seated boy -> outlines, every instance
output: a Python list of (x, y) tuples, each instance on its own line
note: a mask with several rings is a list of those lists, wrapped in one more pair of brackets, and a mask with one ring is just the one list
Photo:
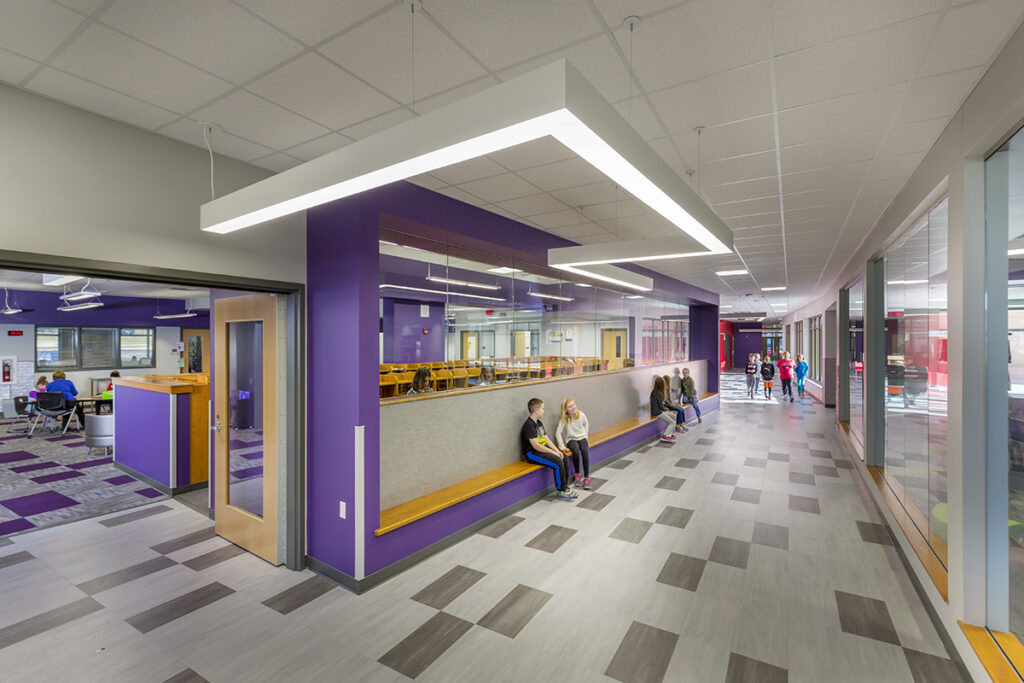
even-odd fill
[(568, 500), (576, 499), (579, 495), (572, 491), (569, 487), (566, 457), (548, 440), (544, 426), (541, 421), (544, 411), (544, 402), (538, 398), (531, 398), (528, 403), (529, 416), (522, 427), (520, 435), (521, 451), (525, 460), (547, 467), (552, 468), (555, 480), (557, 497)]
[(679, 404), (691, 404), (699, 423), (702, 423), (701, 411), (699, 407), (697, 393), (694, 380), (690, 376), (690, 369), (685, 367), (682, 371), (681, 389), (680, 391)]

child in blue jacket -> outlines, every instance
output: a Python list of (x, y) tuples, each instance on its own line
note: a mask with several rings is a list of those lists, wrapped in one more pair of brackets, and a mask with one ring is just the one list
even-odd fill
[(796, 357), (798, 361), (794, 371), (796, 381), (798, 396), (802, 398), (804, 397), (804, 383), (809, 370), (809, 368), (804, 355), (801, 354)]

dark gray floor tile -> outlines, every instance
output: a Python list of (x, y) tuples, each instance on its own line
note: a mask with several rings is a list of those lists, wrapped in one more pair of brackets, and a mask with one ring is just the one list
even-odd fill
[(786, 669), (740, 655), (735, 653), (731, 653), (726, 676), (725, 683), (788, 683), (788, 673)]
[(211, 551), (190, 559), (181, 563), (185, 566), (196, 571), (200, 571), (242, 554), (245, 554), (246, 551), (238, 546), (231, 544)]
[(174, 620), (215, 602), (234, 593), (234, 590), (218, 582), (214, 582), (161, 604), (126, 619), (127, 623), (143, 633), (149, 632)]
[(832, 459), (832, 455), (831, 451), (827, 450), (815, 449), (810, 449), (810, 453), (811, 457), (823, 459)]
[(514, 639), (518, 634), (551, 598), (552, 594), (519, 584), (476, 623), (481, 626)]
[(637, 450), (640, 453), (646, 453), (650, 451), (653, 446), (654, 445), (649, 445)]
[(676, 527), (681, 529), (685, 528), (694, 513), (694, 510), (670, 506), (666, 506), (657, 519), (655, 523)]
[(774, 453), (769, 452), (767, 455), (768, 460), (784, 462), (790, 462), (790, 457), (788, 454)]
[(668, 631), (634, 621), (627, 632), (605, 672), (606, 676), (625, 683), (662, 683), (677, 643), (679, 636)]
[(804, 484), (809, 485), (815, 485), (815, 479), (813, 474), (791, 471), (789, 474), (789, 479), (790, 483)]
[(206, 528), (169, 541), (164, 542), (151, 547), (152, 550), (162, 554), (168, 554), (213, 538), (216, 536), (213, 525)]
[[(609, 463), (608, 467), (613, 469), (617, 469), (621, 470), (626, 468), (634, 462), (625, 458), (621, 458), (610, 464)], [(642, 448), (640, 452), (646, 452)], [(647, 447), (648, 449), (651, 447)]]
[(275, 595), (263, 601), (262, 604), (282, 614), (288, 614), (309, 603), (337, 587), (337, 584), (322, 576), (316, 575)]
[(525, 518), (511, 515), (492, 524), (479, 531), (478, 533), (492, 538), (498, 538), (508, 531), (524, 521)]
[(837, 469), (833, 467), (818, 465), (813, 465), (813, 473), (816, 475), (837, 478), (838, 474)]
[(102, 609), (102, 605), (90, 596), (75, 602), (50, 610), (0, 629), (0, 650), (55, 628)]
[(736, 486), (730, 498), (735, 501), (756, 504), (760, 502), (761, 491), (760, 490)]
[(716, 439), (701, 438), (696, 441), (696, 445), (701, 445), (710, 446), (716, 443)]
[(0, 569), (18, 564), (35, 559), (35, 556), (26, 551), (22, 551), (3, 556), (0, 556)]
[(203, 677), (190, 668), (187, 668), (164, 681), (164, 683), (208, 683), (207, 679)]
[(789, 494), (789, 509), (796, 511), (806, 512), (816, 514), (820, 514), (820, 508), (818, 500), (813, 498)]
[(703, 456), (703, 460), (709, 462), (723, 462), (725, 459), (725, 455), (717, 453), (709, 453)]
[(733, 486), (737, 483), (739, 475), (731, 473), (718, 472), (711, 478), (711, 483), (721, 484), (729, 486)]
[(892, 545), (892, 541), (890, 536), (885, 527), (879, 524), (860, 521), (857, 521), (856, 524), (862, 540), (869, 543), (874, 543), (882, 545)]
[(667, 489), (669, 490), (678, 491), (685, 482), (685, 479), (665, 476), (655, 485), (656, 488)]
[(445, 608), (451, 601), (458, 597), (486, 575), (485, 573), (466, 567), (458, 565), (412, 596), (413, 600), (440, 610)]
[(637, 544), (641, 541), (653, 524), (652, 522), (626, 517), (609, 535), (611, 538)]
[(956, 664), (949, 659), (906, 648), (904, 648), (904, 654), (914, 679), (915, 683), (963, 683), (964, 680)]
[(853, 464), (847, 460), (836, 460), (835, 463), (836, 468), (842, 469), (853, 470), (854, 468)]
[(692, 469), (698, 467), (696, 466), (700, 464), (701, 460), (695, 459), (686, 458), (682, 458), (676, 462), (675, 467), (688, 468)]
[(526, 544), (527, 547), (550, 553), (554, 553), (567, 541), (576, 533), (576, 530), (552, 524)]
[(751, 543), (718, 536), (715, 540), (708, 558), (709, 561), (715, 562), (742, 569), (746, 569), (748, 562)]
[(382, 656), (377, 662), (414, 679), (430, 666), (433, 662), (472, 628), (472, 623), (443, 612), (439, 612)]
[(591, 492), (582, 499), (577, 505), (577, 507), (593, 511), (600, 511), (610, 503), (615, 497), (610, 495)]
[(159, 505), (128, 513), (104, 520), (99, 523), (107, 527), (112, 527), (146, 518), (155, 515), (169, 511), (173, 508), (165, 505)]
[(754, 530), (752, 538), (752, 542), (760, 545), (777, 548), (785, 550), (789, 550), (789, 531), (787, 527), (768, 523), (755, 522)]
[(744, 460), (744, 465), (749, 467), (766, 468), (767, 466), (767, 459), (748, 457)]
[(596, 491), (600, 489), (604, 485), (609, 481), (609, 480), (591, 476), (591, 491)]
[(805, 441), (800, 441), (794, 440), (789, 442), (789, 446), (793, 448), (809, 448), (809, 443)]
[(707, 561), (702, 559), (671, 552), (657, 578), (657, 582), (691, 591), (696, 591), (703, 573)]
[(886, 605), (884, 601), (836, 590), (834, 591), (841, 627), (844, 632), (866, 637), (900, 646), (899, 638)]
[(88, 595), (94, 595), (100, 592), (122, 585), (138, 578), (152, 574), (178, 564), (165, 556), (161, 556), (96, 578), (77, 585), (77, 587)]
[(3, 537), (5, 538), (0, 538), (0, 547), (4, 547), (8, 545), (11, 545), (15, 542), (9, 538)]

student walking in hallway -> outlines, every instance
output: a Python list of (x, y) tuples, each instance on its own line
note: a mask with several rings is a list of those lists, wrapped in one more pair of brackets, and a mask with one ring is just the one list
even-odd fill
[(784, 401), (788, 395), (789, 401), (793, 403), (793, 389), (792, 384), (796, 362), (791, 359), (789, 351), (783, 353), (783, 357), (778, 363), (779, 376), (782, 384), (782, 400)]

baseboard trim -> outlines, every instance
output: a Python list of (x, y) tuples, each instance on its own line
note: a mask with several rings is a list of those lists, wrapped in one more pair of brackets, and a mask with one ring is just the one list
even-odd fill
[(159, 482), (137, 471), (118, 462), (114, 461), (113, 465), (122, 471), (142, 481), (163, 494), (173, 496), (208, 487), (207, 481), (190, 484), (173, 488)]

